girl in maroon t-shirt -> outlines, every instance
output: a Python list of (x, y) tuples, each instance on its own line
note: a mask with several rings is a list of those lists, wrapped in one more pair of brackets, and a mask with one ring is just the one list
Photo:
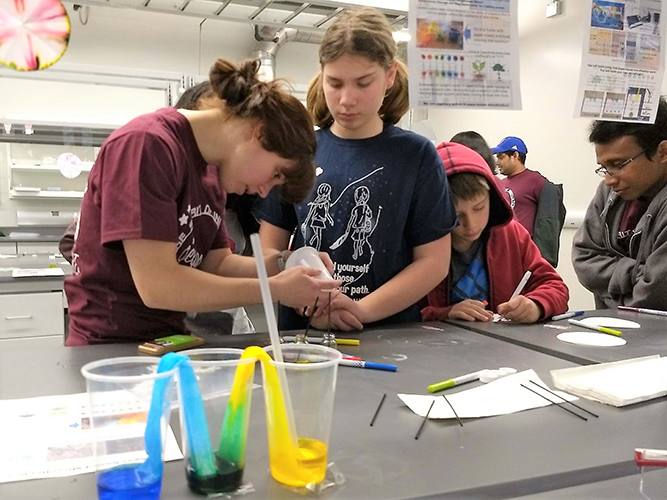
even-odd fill
[[(65, 280), (70, 318), (68, 345), (123, 341), (141, 341), (184, 331), (184, 311), (205, 312), (262, 302), (253, 259), (230, 253), (224, 222), (224, 192), (265, 196), (277, 185), (286, 200), (301, 200), (309, 193), (315, 178), (314, 154), (316, 141), (312, 121), (302, 104), (275, 82), (260, 82), (257, 77), (259, 61), (247, 61), (238, 66), (220, 58), (209, 72), (215, 105), (206, 110), (177, 110), (169, 107), (138, 117), (114, 132), (103, 145), (89, 177), (76, 230), (72, 258), (73, 275)], [(326, 291), (340, 283), (316, 279), (317, 271), (299, 267), (279, 273), (277, 252), (265, 257), (273, 297), (285, 304), (302, 308), (329, 297)]]

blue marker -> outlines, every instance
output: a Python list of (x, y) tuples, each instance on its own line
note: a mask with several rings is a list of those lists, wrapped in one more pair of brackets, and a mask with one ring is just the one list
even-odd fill
[(579, 316), (584, 314), (585, 311), (571, 311), (573, 312), (569, 312), (562, 314), (553, 316), (551, 319), (553, 321), (557, 321), (559, 320), (566, 319)]
[(380, 370), (397, 372), (397, 366), (395, 365), (378, 363), (363, 361), (345, 359), (341, 359), (339, 362), (340, 365), (354, 367)]

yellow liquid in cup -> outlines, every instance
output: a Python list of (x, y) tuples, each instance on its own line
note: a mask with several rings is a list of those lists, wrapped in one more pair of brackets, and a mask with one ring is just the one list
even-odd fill
[[(290, 436), (287, 416), (278, 374), (275, 367), (268, 362), (272, 360), (266, 352), (254, 346), (246, 348), (241, 358), (256, 357), (261, 361), (264, 369), (269, 410), (267, 414), (267, 422), (269, 441), (270, 466), (272, 477), (282, 484), (299, 487), (312, 483), (318, 483), (324, 479), (326, 473), (328, 448), (323, 442), (313, 439), (299, 438), (297, 448), (292, 442)], [(243, 366), (238, 366), (230, 402), (242, 394), (240, 389), (247, 381), (251, 371)], [(238, 387), (238, 391), (233, 390)]]
[(292, 486), (305, 486), (310, 483), (320, 483), (324, 478), (326, 473), (327, 463), (327, 448), (325, 444), (319, 441), (305, 438), (298, 439), (299, 446), (296, 454), (291, 453), (291, 448), (289, 455), (283, 453), (284, 449), (278, 449), (274, 447), (270, 447), (270, 453), (271, 475), (280, 483)]

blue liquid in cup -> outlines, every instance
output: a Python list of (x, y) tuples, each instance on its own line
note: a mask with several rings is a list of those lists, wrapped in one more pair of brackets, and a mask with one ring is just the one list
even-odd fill
[(124, 500), (128, 499), (137, 500), (159, 500), (161, 488), (161, 477), (155, 477), (145, 478), (139, 471), (142, 464), (121, 466), (103, 472), (99, 474), (97, 479), (98, 495), (99, 500)]

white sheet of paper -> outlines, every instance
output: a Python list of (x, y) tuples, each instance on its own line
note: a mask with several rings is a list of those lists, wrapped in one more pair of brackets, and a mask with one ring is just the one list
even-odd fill
[(621, 346), (628, 343), (625, 339), (611, 335), (589, 331), (567, 331), (557, 335), (557, 339), (569, 343), (581, 345), (607, 347), (612, 347)]
[[(531, 380), (543, 386), (548, 387), (537, 375), (533, 370), (526, 370), (516, 374), (507, 376), (479, 387), (453, 394), (444, 393), (460, 418), (475, 418), (502, 415), (547, 406), (551, 403), (521, 386), (522, 384), (542, 394), (553, 401), (561, 402), (556, 397), (530, 383)], [(433, 396), (398, 394), (399, 398), (416, 414), (424, 418), (427, 413), (431, 402), (435, 401), (428, 418), (435, 419), (452, 419), (456, 417), (450, 407), (441, 395)], [(569, 401), (574, 401), (579, 398), (562, 392), (554, 391), (561, 396)]]
[[(48, 477), (60, 477), (81, 474), (95, 471), (95, 461), (92, 448), (93, 432), (89, 425), (89, 412), (88, 395), (84, 393), (70, 395), (54, 396), (0, 401), (0, 483)], [(165, 460), (169, 461), (183, 458), (171, 428), (169, 426), (165, 450)], [(122, 437), (127, 438), (128, 434), (143, 440), (142, 425), (134, 425), (129, 417), (124, 425)], [(130, 450), (113, 456), (119, 464), (124, 458), (137, 458), (141, 460), (145, 455), (144, 451), (139, 452)], [(118, 400), (109, 405), (110, 415), (127, 415), (127, 409), (121, 406)]]
[(17, 268), (12, 271), (12, 278), (31, 277), (45, 277), (60, 276), (64, 276), (64, 272), (62, 268), (37, 268), (33, 269), (21, 268)]
[(581, 320), (584, 323), (593, 326), (605, 327), (610, 328), (630, 329), (634, 329), (641, 328), (640, 324), (634, 321), (627, 320), (619, 318), (609, 317), (589, 317)]
[(589, 399), (616, 406), (623, 406), (667, 395), (667, 358), (654, 355), (644, 357), (607, 363), (555, 370), (551, 371), (553, 382), (556, 387)]

